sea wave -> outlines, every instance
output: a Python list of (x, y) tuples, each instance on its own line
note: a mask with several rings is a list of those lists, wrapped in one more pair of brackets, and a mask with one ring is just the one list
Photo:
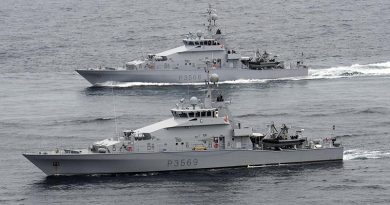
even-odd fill
[(251, 113), (247, 114), (244, 114), (235, 116), (236, 118), (240, 118), (255, 117), (268, 117), (281, 116), (285, 116), (289, 114), (287, 113), (283, 113), (267, 114), (262, 114)]
[(366, 134), (362, 133), (364, 134), (349, 134), (341, 135), (337, 135), (336, 138), (346, 138), (357, 137), (366, 136)]
[(371, 107), (373, 108), (369, 108), (362, 110), (358, 111), (357, 114), (387, 114), (387, 108), (381, 107)]
[(116, 118), (112, 117), (99, 117), (97, 118), (86, 118), (80, 119), (62, 120), (55, 120), (53, 124), (52, 122), (52, 125), (63, 124), (81, 124), (92, 123), (99, 122), (110, 121)]
[(348, 150), (344, 151), (344, 160), (359, 160), (376, 159), (386, 158), (390, 157), (390, 152), (370, 150), (352, 149), (350, 150)]
[(344, 108), (339, 110), (335, 110), (332, 112), (327, 114), (323, 113), (316, 113), (308, 115), (306, 116), (311, 117), (322, 117), (330, 115), (330, 114), (335, 115), (355, 114), (358, 115), (367, 115), (378, 114), (385, 115), (389, 113), (390, 111), (390, 109), (389, 109), (385, 107), (369, 107), (365, 108), (361, 108), (359, 109), (353, 108)]

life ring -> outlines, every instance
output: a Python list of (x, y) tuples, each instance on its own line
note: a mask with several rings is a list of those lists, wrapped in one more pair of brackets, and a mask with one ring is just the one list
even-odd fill
[(131, 146), (129, 146), (128, 148), (127, 146), (127, 151), (130, 152), (134, 151), (133, 150)]

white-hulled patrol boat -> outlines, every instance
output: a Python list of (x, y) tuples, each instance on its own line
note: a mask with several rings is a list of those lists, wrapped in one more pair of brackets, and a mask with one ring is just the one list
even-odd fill
[[(52, 151), (42, 151), (38, 153), (27, 153), (23, 155), (47, 175), (68, 175), (151, 172), (234, 167), (247, 167), (261, 165), (270, 165), (332, 161), (341, 161), (343, 157), (343, 147), (336, 142), (336, 138), (323, 138), (309, 139), (303, 136), (302, 130), (298, 130), (292, 136), (288, 132), (288, 128), (284, 124), (279, 131), (272, 122), (269, 133), (265, 134), (254, 132), (253, 128), (244, 126), (234, 120), (227, 107), (231, 103), (215, 90), (211, 90), (208, 84), (208, 90), (203, 102), (194, 97), (190, 98), (187, 104), (183, 98), (171, 111), (172, 117), (148, 126), (133, 130), (125, 130), (122, 137), (111, 138), (96, 142), (86, 149), (56, 149)], [(218, 79), (217, 74), (212, 74), (210, 80), (215, 83)]]
[(155, 54), (150, 54), (146, 57), (128, 62), (123, 67), (115, 68), (106, 67), (83, 69), (75, 70), (82, 76), (92, 84), (97, 85), (107, 82), (140, 82), (163, 83), (186, 83), (203, 82), (208, 79), (204, 71), (207, 68), (206, 61), (212, 62), (213, 72), (219, 75), (221, 79), (228, 81), (243, 79), (271, 79), (304, 76), (308, 76), (308, 68), (302, 62), (302, 60), (298, 61), (287, 68), (282, 61), (277, 61), (275, 56), (271, 56), (266, 51), (261, 56), (258, 51), (254, 57), (246, 57), (230, 47), (223, 34), (221, 29), (216, 22), (218, 19), (214, 9), (210, 6), (208, 10), (208, 22), (204, 32), (199, 31), (195, 34), (191, 33), (187, 34), (183, 41), (183, 45), (179, 47), (168, 50)]

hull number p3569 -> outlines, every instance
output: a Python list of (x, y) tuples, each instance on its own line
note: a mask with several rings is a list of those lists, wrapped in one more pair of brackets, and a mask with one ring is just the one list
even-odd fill
[(198, 165), (198, 159), (194, 158), (196, 159), (188, 159), (172, 160), (168, 160), (167, 162), (167, 166), (170, 167), (194, 167)]

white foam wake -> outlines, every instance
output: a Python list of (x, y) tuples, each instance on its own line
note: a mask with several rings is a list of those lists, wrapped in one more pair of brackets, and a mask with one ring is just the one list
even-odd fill
[(205, 83), (161, 83), (143, 82), (107, 82), (99, 84), (96, 86), (109, 87), (130, 87), (147, 86), (167, 86), (186, 85), (202, 85)]
[[(128, 87), (149, 86), (168, 86), (189, 85), (204, 85), (204, 82), (188, 83), (162, 83), (142, 82), (113, 82), (109, 81), (109, 82), (102, 83), (97, 85), (97, 86), (104, 87), (124, 87), (122, 88)], [(259, 83), (263, 83), (273, 80), (271, 79), (237, 79), (239, 80), (229, 81), (222, 81), (217, 84), (248, 84)], [(285, 78), (283, 79), (276, 79), (279, 80), (284, 80), (288, 79), (293, 80), (292, 78)]]
[[(326, 79), (341, 78), (363, 76), (390, 76), (390, 60), (389, 62), (377, 63), (364, 65), (356, 64), (349, 66), (344, 66), (334, 67), (322, 69), (309, 69), (309, 75), (304, 77), (281, 78), (277, 79), (242, 79), (231, 81), (225, 81), (221, 80), (220, 84), (257, 84), (266, 83), (270, 81), (277, 80), (296, 80), (319, 79)], [(107, 82), (99, 85), (99, 86), (108, 87), (126, 87), (149, 86), (165, 86), (188, 85), (203, 85), (203, 82), (195, 83), (161, 83), (139, 82), (127, 82), (123, 83), (119, 82)]]
[(326, 78), (339, 78), (343, 77), (364, 76), (383, 76), (390, 75), (390, 62), (383, 62), (385, 63), (380, 63), (370, 64), (364, 65), (356, 64), (349, 66), (345, 66), (333, 67), (325, 69), (310, 69), (309, 72), (309, 78), (313, 79)]
[(356, 149), (350, 149), (352, 150), (348, 150), (344, 151), (344, 155), (343, 159), (346, 160), (357, 160), (374, 159), (378, 159), (390, 157), (390, 152), (378, 151), (372, 151)]

